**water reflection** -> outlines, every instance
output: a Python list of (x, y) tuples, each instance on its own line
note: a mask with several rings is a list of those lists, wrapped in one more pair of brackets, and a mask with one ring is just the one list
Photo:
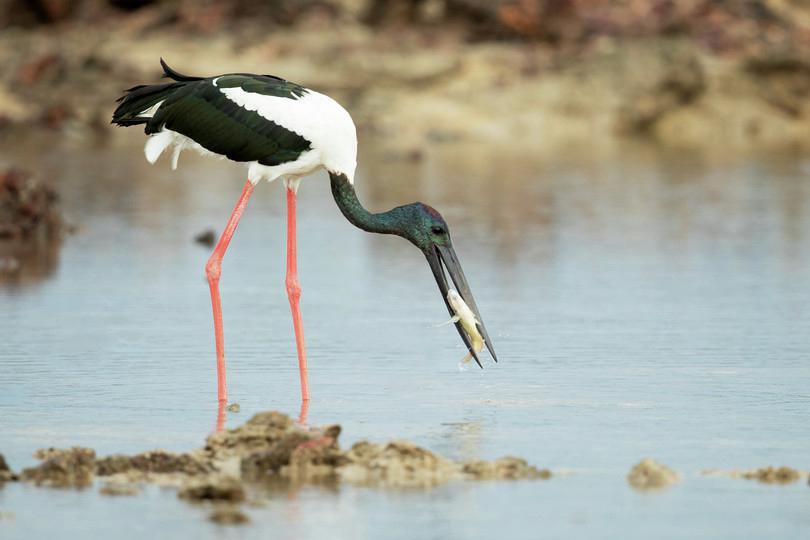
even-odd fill
[(481, 421), (475, 420), (474, 421), (458, 422), (446, 422), (441, 425), (447, 429), (443, 436), (446, 447), (454, 451), (453, 459), (465, 461), (480, 459), (482, 455), (483, 425)]
[(585, 156), (544, 163), (523, 152), (522, 156), (460, 144), (426, 155), (422, 161), (384, 161), (372, 155), (361, 163), (360, 189), (373, 208), (382, 209), (420, 199), (439, 208), (454, 227), (455, 237), (462, 243), (458, 230), (473, 230), (486, 240), (490, 256), (508, 270), (529, 249), (550, 260), (581, 234), (593, 241), (610, 242), (620, 228), (627, 248), (645, 248), (632, 243), (648, 240), (647, 230), (654, 228), (659, 251), (677, 258), (677, 248), (691, 249), (719, 241), (739, 250), (752, 243), (775, 241), (793, 258), (807, 257), (808, 184), (796, 180), (805, 175), (796, 156), (756, 159), (746, 162), (692, 152), (686, 153), (647, 145), (628, 147), (615, 157), (595, 161)]
[(19, 287), (29, 286), (40, 282), (50, 277), (56, 272), (59, 262), (60, 249), (62, 244), (62, 240), (54, 240), (39, 242), (33, 244), (7, 240), (0, 240), (0, 286)]
[[(229, 404), (225, 401), (217, 401), (217, 411), (214, 432), (221, 432), (225, 427), (227, 420), (227, 415)], [(299, 425), (305, 428), (307, 427), (308, 417), (310, 402), (309, 400), (301, 400), (297, 419)]]

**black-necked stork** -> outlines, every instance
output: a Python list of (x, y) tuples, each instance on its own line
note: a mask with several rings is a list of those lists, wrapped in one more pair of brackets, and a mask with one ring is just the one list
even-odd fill
[[(451, 315), (456, 315), (448, 300), (449, 289), (442, 264), (446, 267), (456, 288), (475, 313), (476, 322), (493, 359), (497, 358), (452, 245), (447, 224), (435, 209), (418, 202), (379, 213), (369, 212), (359, 201), (353, 185), (357, 153), (356, 128), (348, 112), (330, 97), (275, 76), (237, 73), (208, 77), (192, 77), (175, 72), (161, 59), (164, 75), (172, 82), (132, 87), (120, 98), (112, 122), (120, 126), (144, 125), (148, 137), (145, 147), (146, 159), (153, 164), (166, 149), (173, 147), (172, 167), (176, 169), (179, 153), (186, 148), (223, 157), (248, 165), (248, 180), (225, 228), (205, 267), (212, 301), (216, 347), (219, 403), (227, 402), (223, 333), (219, 287), (222, 259), (256, 184), (262, 180), (284, 179), (287, 190), (287, 262), (286, 285), (292, 313), (299, 362), (302, 401), (309, 401), (305, 347), (299, 301), (301, 292), (297, 272), (296, 239), (296, 194), (301, 178), (322, 167), (328, 171), (334, 199), (344, 216), (354, 225), (368, 232), (399, 235), (423, 251)], [(457, 330), (472, 356), (481, 365), (476, 351), (458, 319), (454, 317)]]

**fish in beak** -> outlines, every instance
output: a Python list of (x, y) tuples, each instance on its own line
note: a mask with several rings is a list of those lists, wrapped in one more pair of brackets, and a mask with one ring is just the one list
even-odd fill
[[(459, 322), (470, 340), (471, 341), (472, 349), (475, 353), (480, 353), (484, 346), (485, 342), (477, 327), (478, 321), (472, 311), (455, 289), (450, 289), (447, 295), (447, 299), (455, 314), (447, 323), (454, 323)], [(472, 358), (472, 352), (468, 352), (462, 360), (462, 363), (468, 363)]]
[[(483, 368), (477, 353), (482, 349), (479, 343), (472, 344), (481, 336), (494, 361), (497, 362), (497, 357), (470, 289), (463, 271), (452, 246), (448, 240), (447, 245), (434, 245), (425, 252), (427, 260), (433, 273), (445, 303), (462, 340), (467, 348), (469, 353), (479, 366)], [(467, 307), (474, 317), (472, 321), (456, 310), (450, 300), (456, 292), (462, 301), (460, 303), (455, 300), (456, 307)], [(479, 335), (475, 336), (472, 332), (468, 333), (464, 328), (464, 324), (474, 325)], [(456, 291), (451, 291), (445, 275), (445, 267), (455, 287)]]

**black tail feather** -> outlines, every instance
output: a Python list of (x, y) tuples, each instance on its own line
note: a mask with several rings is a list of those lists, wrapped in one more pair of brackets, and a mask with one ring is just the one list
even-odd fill
[(149, 121), (150, 117), (133, 117), (131, 118), (113, 120), (113, 123), (121, 127), (128, 127), (136, 125), (145, 124)]
[(181, 74), (173, 69), (161, 58), (160, 63), (163, 69), (164, 73), (164, 77), (169, 78), (175, 81), (180, 82), (188, 82), (202, 80), (202, 77), (189, 76)]
[(142, 116), (144, 112), (167, 98), (177, 89), (191, 82), (203, 80), (203, 78), (183, 75), (177, 72), (167, 65), (161, 57), (160, 62), (164, 72), (164, 76), (170, 78), (173, 82), (150, 85), (137, 85), (125, 91), (124, 95), (116, 100), (119, 104), (113, 114), (112, 123), (121, 126), (126, 127), (134, 125), (145, 124), (150, 120), (150, 116)]
[(175, 89), (183, 85), (184, 83), (173, 82), (154, 85), (140, 85), (127, 90), (125, 94), (117, 100), (119, 104), (113, 114), (112, 123), (122, 126), (128, 126), (146, 123), (149, 118), (141, 116), (144, 112), (158, 103), (166, 99)]

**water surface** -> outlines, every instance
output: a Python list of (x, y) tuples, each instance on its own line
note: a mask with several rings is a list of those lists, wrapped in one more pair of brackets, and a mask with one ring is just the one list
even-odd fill
[[(777, 487), (699, 475), (706, 468), (748, 468), (784, 464), (810, 470), (810, 307), (810, 160), (788, 155), (733, 160), (651, 149), (631, 149), (613, 159), (534, 159), (529, 152), (507, 154), (478, 147), (447, 146), (413, 162), (370, 150), (362, 156), (358, 182), (361, 199), (375, 211), (419, 199), (442, 210), (502, 362), (459, 371), (463, 348), (453, 327), (433, 328), (448, 317), (423, 256), (400, 238), (369, 235), (350, 226), (335, 208), (324, 173), (305, 180), (299, 193), (299, 265), (313, 400), (308, 417), (312, 424), (342, 423), (344, 446), (360, 439), (406, 438), (456, 459), (517, 455), (560, 474), (548, 482), (454, 484), (427, 491), (384, 491), (351, 487), (295, 489), (249, 511), (252, 525), (229, 531), (205, 521), (205, 511), (177, 501), (174, 492), (150, 487), (140, 498), (111, 499), (89, 492), (56, 491), (11, 484), (0, 490), (0, 511), (15, 513), (16, 520), (0, 522), (2, 538), (85, 538), (107, 533), (122, 539), (167, 536), (266, 538), (464, 538), (607, 537), (798, 538), (810, 525), (810, 490), (804, 483)], [(16, 470), (34, 463), (31, 453), (41, 446), (87, 445), (103, 454), (163, 448), (180, 452), (200, 445), (215, 423), (215, 367), (208, 292), (202, 272), (209, 251), (191, 240), (201, 229), (222, 227), (241, 189), (242, 171), (229, 163), (183, 155), (176, 173), (163, 161), (151, 168), (143, 160), (138, 137), (103, 145), (23, 141), (0, 148), (0, 164), (28, 165), (58, 183), (67, 216), (80, 227), (46, 270), (1, 285), (0, 450)], [(226, 420), (233, 427), (261, 409), (299, 413), (297, 360), (284, 281), (284, 205), (281, 185), (259, 186), (223, 264), (222, 291), (230, 396), (243, 409)], [(636, 493), (623, 480), (631, 465), (649, 455), (682, 472), (684, 483), (661, 494)]]

